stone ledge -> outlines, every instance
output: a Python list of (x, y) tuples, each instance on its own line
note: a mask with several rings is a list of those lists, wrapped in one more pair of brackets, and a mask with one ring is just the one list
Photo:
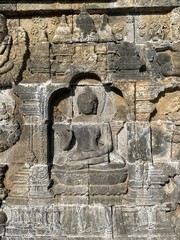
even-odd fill
[[(149, 10), (158, 11), (163, 12), (176, 7), (180, 6), (179, 0), (161, 0), (163, 1), (153, 0), (150, 1), (148, 0), (103, 0), (98, 3), (94, 0), (86, 1), (86, 6), (89, 11), (102, 11), (100, 10), (112, 11), (117, 10), (123, 12), (145, 12)], [(6, 1), (4, 0), (0, 2), (1, 12), (22, 13), (29, 13), (33, 12), (33, 13), (37, 12), (46, 13), (68, 11), (68, 12), (72, 11), (79, 12), (82, 6), (83, 1), (73, 1), (69, 0), (57, 1), (47, 1), (37, 0), (39, 1), (31, 0), (27, 1), (23, 0), (12, 0)]]

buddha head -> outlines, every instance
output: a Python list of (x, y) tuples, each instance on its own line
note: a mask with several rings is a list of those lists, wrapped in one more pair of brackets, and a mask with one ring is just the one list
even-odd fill
[(8, 33), (7, 22), (5, 17), (1, 14), (0, 15), (0, 44), (1, 44)]
[(78, 96), (77, 101), (78, 108), (80, 113), (87, 115), (93, 114), (97, 114), (98, 100), (97, 96), (90, 90), (92, 89), (86, 88), (85, 91)]

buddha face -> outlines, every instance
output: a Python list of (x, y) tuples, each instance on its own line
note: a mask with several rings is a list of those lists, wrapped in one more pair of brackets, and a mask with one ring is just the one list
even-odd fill
[(2, 43), (4, 39), (7, 34), (8, 31), (7, 30), (6, 20), (4, 16), (0, 14), (0, 43)]
[(97, 113), (98, 100), (96, 96), (96, 95), (91, 92), (87, 90), (85, 92), (79, 95), (77, 102), (79, 110), (79, 112), (86, 115), (95, 114)]

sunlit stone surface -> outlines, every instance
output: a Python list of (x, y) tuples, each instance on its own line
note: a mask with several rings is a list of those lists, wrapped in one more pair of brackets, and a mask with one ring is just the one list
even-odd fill
[(180, 0), (114, 0), (62, 1), (2, 0), (0, 4), (0, 170), (0, 235), (2, 240), (149, 240), (180, 240), (180, 85)]

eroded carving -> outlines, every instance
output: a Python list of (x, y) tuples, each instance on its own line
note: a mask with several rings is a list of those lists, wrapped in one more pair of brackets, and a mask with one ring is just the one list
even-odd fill
[(108, 65), (109, 69), (112, 73), (114, 78), (117, 79), (125, 78), (125, 79), (129, 78), (130, 79), (139, 79), (143, 78), (146, 79), (147, 77), (147, 71), (145, 59), (143, 59), (140, 55), (140, 53), (134, 44), (128, 42), (124, 42), (121, 44), (109, 44), (108, 47)]
[(166, 77), (173, 76), (180, 76), (180, 63), (179, 65), (180, 59), (180, 41), (179, 41), (172, 44), (166, 44), (158, 49), (159, 50), (164, 48), (164, 50), (167, 49), (167, 51), (160, 53), (157, 54), (157, 58), (156, 59), (158, 63), (159, 64), (161, 69), (161, 73)]
[(96, 28), (95, 27), (93, 19), (91, 17), (86, 10), (86, 8), (85, 4), (84, 4), (81, 11), (80, 15), (77, 17), (76, 22), (76, 27), (79, 28), (80, 32), (80, 40), (83, 41), (98, 41), (98, 37)]
[(15, 82), (19, 81), (20, 74), (23, 66), (24, 59), (27, 49), (27, 39), (25, 30), (23, 28), (19, 27), (16, 28), (13, 33), (13, 36), (9, 36), (8, 34), (7, 21), (5, 17), (1, 14), (0, 15), (0, 81), (1, 85), (9, 85), (12, 83), (10, 82)]
[[(2, 10), (9, 18), (0, 15), (0, 80), (2, 87), (0, 93), (0, 221), (0, 238), (9, 240), (20, 239), (68, 239), (107, 240), (111, 239), (136, 240), (157, 239), (178, 240), (180, 235), (179, 205), (180, 201), (180, 133), (179, 58), (180, 54), (179, 31), (179, 9), (177, 1), (162, 1), (164, 6), (158, 1), (121, 1), (89, 1), (85, 4), (75, 1), (45, 3), (27, 3), (16, 1), (12, 16), (10, 10), (13, 3), (6, 8), (8, 0), (2, 3)], [(10, 94), (14, 91), (17, 96)]]
[(14, 115), (15, 103), (9, 94), (6, 92), (1, 91), (0, 96), (1, 96), (0, 103), (0, 152), (2, 152), (13, 146), (19, 139), (20, 135), (20, 125), (18, 121), (15, 117)]
[(173, 9), (171, 13), (171, 26), (172, 36), (172, 40), (175, 41), (179, 40), (180, 30), (180, 25), (179, 21), (180, 17), (180, 7)]
[[(6, 196), (7, 198), (8, 191), (5, 187), (4, 182), (5, 174), (8, 168), (9, 167), (5, 164), (1, 164), (0, 167), (0, 198), (1, 204), (2, 202), (5, 198)], [(0, 224), (4, 223), (3, 222), (3, 219), (2, 222)]]
[(71, 41), (71, 39), (72, 35), (71, 37), (72, 31), (70, 27), (69, 27), (67, 23), (66, 17), (67, 16), (63, 15), (59, 24), (59, 25), (56, 30), (55, 33), (53, 40), (53, 43), (57, 44), (58, 43), (66, 41), (66, 42)]
[(0, 64), (0, 73), (1, 75), (8, 72), (9, 71), (13, 68), (13, 63), (10, 61), (9, 60), (10, 51), (12, 43), (12, 41), (11, 37), (7, 35), (8, 33), (7, 25), (6, 20), (6, 19), (1, 13), (0, 18), (0, 42), (1, 46), (0, 53), (1, 57)]
[(48, 167), (45, 165), (46, 166), (40, 165), (35, 165), (37, 166), (32, 166), (30, 169), (30, 190), (29, 192), (30, 204), (35, 205), (38, 203), (38, 202), (40, 198), (42, 202), (50, 203), (52, 199), (52, 197), (49, 191), (48, 190), (50, 183), (48, 171)]
[[(101, 25), (98, 31), (99, 39), (101, 41), (110, 41), (114, 40), (114, 34), (111, 27), (109, 23), (109, 19), (107, 15), (104, 14), (103, 16)], [(118, 36), (117, 37), (118, 39)]]
[(148, 41), (149, 41), (155, 44), (159, 42), (165, 41), (171, 39), (171, 35), (168, 33), (171, 31), (170, 20), (170, 16), (161, 14), (157, 15), (153, 13), (151, 15), (147, 14), (135, 16), (135, 26), (137, 31), (135, 35), (136, 41), (138, 43), (143, 43), (143, 44)]

